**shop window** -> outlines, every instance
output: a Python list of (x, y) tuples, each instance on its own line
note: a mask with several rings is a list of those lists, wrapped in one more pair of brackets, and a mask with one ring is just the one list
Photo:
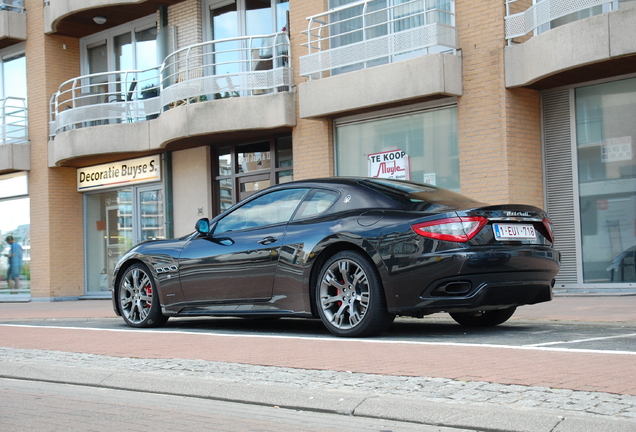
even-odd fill
[[(459, 191), (460, 187), (458, 142), (457, 107), (449, 107), (380, 118), (362, 119), (348, 122), (345, 120), (336, 124), (336, 173), (340, 176), (351, 176), (401, 178), (432, 184), (443, 188)], [(371, 163), (370, 155), (384, 155), (385, 152), (391, 157), (376, 164)], [(402, 150), (401, 158), (397, 161), (392, 151)]]
[(636, 124), (632, 121), (636, 116), (636, 78), (578, 88), (575, 90), (576, 106), (576, 136), (578, 167), (582, 262), (583, 266), (583, 282), (588, 283), (607, 283), (636, 282), (635, 262), (636, 238), (636, 167), (634, 155), (634, 144), (636, 140)]
[[(30, 253), (30, 199), (28, 195), (28, 178), (25, 172), (0, 175), (0, 249), (1, 253), (0, 262), (0, 298), (7, 296), (17, 299), (28, 299), (30, 295), (30, 264), (31, 260)], [(10, 258), (5, 255), (11, 254), (12, 249), (16, 253), (15, 257)], [(12, 271), (8, 272), (11, 265)], [(7, 238), (13, 239), (8, 241)]]

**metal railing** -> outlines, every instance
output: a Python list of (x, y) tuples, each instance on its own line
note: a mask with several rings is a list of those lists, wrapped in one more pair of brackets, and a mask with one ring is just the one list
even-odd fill
[(2, 127), (0, 144), (26, 144), (29, 142), (28, 133), (28, 110), (25, 98), (13, 97), (8, 97), (0, 100), (1, 112), (1, 122)]
[(290, 90), (293, 84), (292, 70), (289, 66), (290, 45), (288, 33), (282, 32), (273, 34), (216, 40), (197, 44), (179, 50), (167, 56), (161, 68), (162, 104), (190, 103), (211, 98), (215, 99), (242, 96), (249, 96)]
[(320, 79), (326, 71), (333, 74), (355, 69), (363, 68), (436, 52), (454, 52), (457, 48), (457, 34), (455, 26), (455, 0), (412, 0), (399, 3), (395, 0), (387, 3), (370, 0), (365, 0), (345, 5), (307, 18), (309, 28), (301, 33), (308, 35), (308, 42), (302, 45), (307, 47), (308, 54), (300, 58), (300, 75)]
[(161, 103), (159, 97), (159, 66), (145, 70), (134, 70), (98, 73), (73, 78), (62, 83), (59, 87), (57, 92), (52, 95), (50, 105), (50, 136), (72, 128), (121, 123), (130, 123), (148, 119), (159, 114), (161, 110)]
[(166, 110), (182, 105), (209, 100), (231, 97), (250, 96), (291, 90), (293, 78), (289, 63), (289, 38), (286, 32), (276, 34), (216, 40), (197, 44), (179, 50), (169, 55), (160, 66), (151, 69), (107, 72), (82, 76), (65, 81), (52, 96), (50, 102), (50, 136), (74, 128), (108, 124), (129, 123), (148, 120), (156, 117)]
[(24, 0), (0, 0), (0, 11), (10, 11), (20, 13), (25, 13)]
[(526, 35), (531, 32), (536, 31), (542, 26), (570, 14), (583, 11), (596, 6), (608, 5), (609, 10), (617, 7), (618, 2), (615, 0), (553, 0), (533, 1), (533, 5), (521, 12), (515, 13), (511, 13), (514, 4), (522, 0), (506, 0), (505, 34), (509, 44), (512, 44), (512, 39)]

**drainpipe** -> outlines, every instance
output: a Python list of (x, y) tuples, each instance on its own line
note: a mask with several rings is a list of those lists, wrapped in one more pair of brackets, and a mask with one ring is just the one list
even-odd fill
[(159, 6), (159, 27), (162, 28), (166, 27), (168, 24), (168, 8), (166, 5), (163, 5)]

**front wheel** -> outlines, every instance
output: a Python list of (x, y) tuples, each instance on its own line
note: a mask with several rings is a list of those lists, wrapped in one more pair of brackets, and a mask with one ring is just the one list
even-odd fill
[(140, 263), (138, 263), (129, 267), (119, 281), (117, 291), (119, 307), (123, 318), (128, 325), (134, 327), (158, 327), (163, 325), (169, 319), (162, 314), (155, 282), (146, 266)]
[(464, 326), (471, 327), (484, 327), (495, 326), (503, 323), (509, 319), (513, 315), (516, 310), (516, 307), (510, 307), (508, 308), (495, 310), (458, 313), (450, 313), (450, 315), (455, 321)]
[(325, 264), (321, 270), (316, 289), (316, 303), (320, 318), (329, 331), (339, 336), (350, 337), (361, 337), (378, 335), (387, 329), (396, 317), (387, 311), (386, 302), (381, 281), (374, 266), (366, 256), (354, 251), (342, 251), (330, 258)]

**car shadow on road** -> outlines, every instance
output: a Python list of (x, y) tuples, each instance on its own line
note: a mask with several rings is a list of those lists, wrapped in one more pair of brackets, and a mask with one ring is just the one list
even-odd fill
[[(167, 331), (206, 332), (243, 335), (283, 337), (317, 337), (338, 338), (329, 332), (318, 319), (279, 318), (255, 318), (205, 317), (203, 318), (172, 318), (162, 329)], [(471, 328), (462, 326), (449, 319), (422, 319), (398, 318), (387, 331), (372, 339), (389, 340), (405, 340), (439, 342), (493, 343), (495, 339), (500, 340), (502, 336), (523, 334), (537, 331), (537, 325), (513, 323), (506, 323), (493, 327)]]

